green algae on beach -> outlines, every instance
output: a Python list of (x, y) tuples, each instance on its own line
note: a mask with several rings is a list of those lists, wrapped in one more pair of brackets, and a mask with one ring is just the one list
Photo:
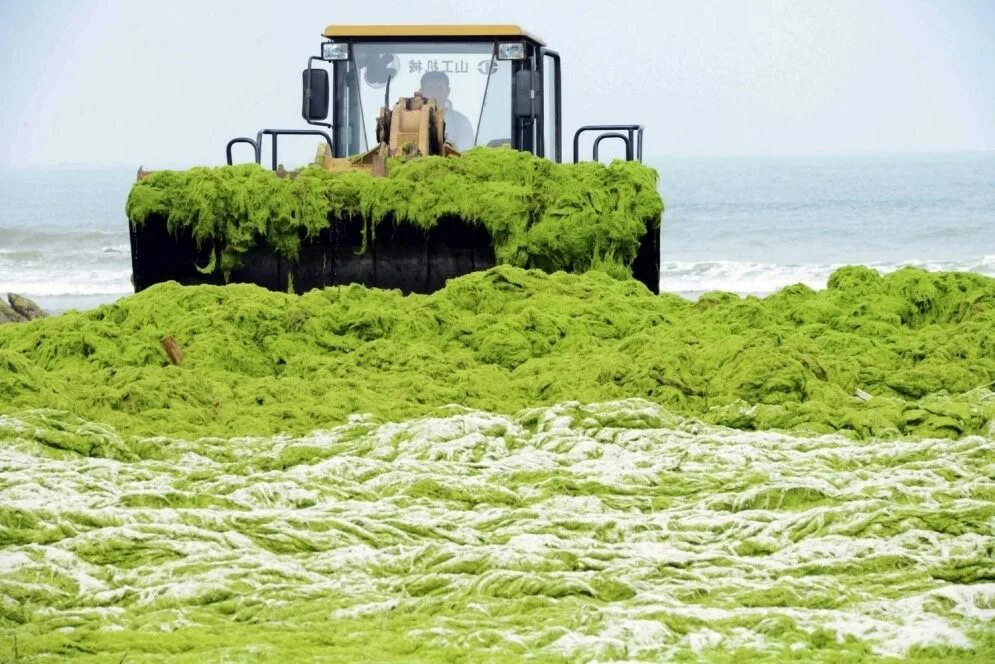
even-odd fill
[(582, 272), (594, 266), (627, 276), (646, 228), (659, 226), (664, 206), (657, 189), (657, 171), (637, 162), (558, 164), (520, 151), (477, 147), (459, 158), (430, 157), (390, 160), (387, 178), (359, 171), (329, 171), (309, 166), (285, 178), (254, 164), (153, 173), (133, 186), (125, 210), (133, 224), (142, 224), (153, 216), (163, 217), (170, 231), (188, 230), (199, 243), (221, 246), (222, 269), (227, 272), (240, 265), (244, 254), (255, 246), (266, 246), (289, 260), (297, 257), (301, 240), (346, 219), (361, 219), (374, 228), (386, 219), (428, 230), (448, 216), (485, 227), (492, 238), (498, 262), (522, 267)]
[[(430, 296), (349, 286), (292, 295), (246, 285), (184, 287), (168, 282), (94, 310), (0, 327), (0, 659), (47, 663), (84, 655), (97, 662), (307, 661), (785, 661), (992, 660), (995, 613), (995, 278), (907, 269), (883, 276), (861, 266), (839, 269), (822, 292), (795, 285), (763, 299), (710, 292), (695, 303), (596, 271), (579, 275), (502, 266), (455, 279)], [(167, 335), (183, 346), (183, 362), (174, 366), (160, 345)]]
[[(595, 404), (568, 403), (506, 415), (456, 408), (445, 415), (384, 424), (363, 417), (301, 437), (145, 440), (161, 454), (125, 460), (82, 456), (64, 448), (56, 420), (41, 413), (0, 419), (0, 661), (55, 662), (78, 658), (96, 662), (390, 662), (597, 661), (837, 662), (918, 660), (991, 662), (995, 652), (995, 534), (995, 437), (884, 441), (737, 431), (686, 420), (642, 399)], [(87, 435), (110, 448), (126, 445), (113, 431), (92, 423)]]
[[(862, 266), (839, 269), (822, 292), (794, 285), (764, 299), (712, 292), (693, 303), (673, 295), (653, 296), (641, 284), (593, 271), (582, 275), (552, 274), (504, 266), (454, 279), (433, 295), (409, 295), (357, 286), (327, 288), (296, 296), (245, 285), (183, 287), (167, 282), (108, 306), (0, 329), (0, 413), (42, 408), (69, 413), (128, 434), (177, 436), (302, 434), (363, 412), (388, 421), (430, 414), (452, 403), (502, 413), (571, 400), (589, 402), (635, 397), (650, 400), (677, 414), (742, 429), (772, 429), (816, 433), (843, 432), (856, 437), (991, 435), (995, 410), (995, 279), (967, 273), (932, 273), (910, 268), (883, 276)], [(159, 344), (164, 336), (174, 336), (185, 352), (182, 366), (172, 366)], [(93, 441), (95, 455), (105, 448)]]

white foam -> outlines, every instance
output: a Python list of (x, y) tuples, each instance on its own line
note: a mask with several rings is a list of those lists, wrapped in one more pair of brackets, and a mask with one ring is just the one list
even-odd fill
[(56, 275), (48, 275), (39, 272), (21, 271), (6, 274), (0, 273), (0, 292), (13, 292), (29, 297), (82, 296), (107, 295), (126, 295), (134, 291), (131, 282), (131, 268), (102, 271), (71, 271)]
[[(668, 292), (687, 293), (717, 290), (743, 294), (768, 294), (789, 285), (801, 283), (818, 290), (824, 288), (832, 272), (847, 264), (843, 263), (809, 264), (784, 264), (719, 260), (690, 262), (680, 261), (661, 262), (660, 279), (661, 289)], [(986, 255), (974, 259), (958, 260), (927, 260), (913, 259), (901, 261), (868, 263), (868, 266), (884, 274), (909, 266), (935, 271), (957, 271), (972, 272), (995, 277), (995, 255)]]

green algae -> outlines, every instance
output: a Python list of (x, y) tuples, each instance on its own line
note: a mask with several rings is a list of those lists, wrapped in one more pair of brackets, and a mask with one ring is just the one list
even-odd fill
[[(464, 409), (448, 415), (384, 424), (360, 416), (339, 427), (301, 437), (171, 440), (161, 456), (115, 460), (82, 456), (43, 434), (54, 425), (31, 415), (0, 418), (0, 659), (30, 662), (85, 658), (98, 662), (309, 661), (785, 661), (992, 660), (995, 601), (993, 550), (995, 437), (885, 441), (735, 431), (685, 419), (643, 399), (529, 409), (510, 416)], [(123, 440), (107, 431), (109, 447)]]
[(448, 217), (483, 226), (492, 237), (498, 262), (528, 268), (583, 272), (595, 266), (626, 277), (647, 227), (658, 227), (664, 206), (657, 190), (657, 171), (636, 162), (560, 164), (514, 150), (477, 148), (458, 158), (432, 157), (390, 161), (387, 178), (358, 171), (328, 171), (311, 166), (283, 179), (255, 164), (155, 172), (133, 186), (125, 208), (131, 222), (140, 225), (154, 216), (164, 218), (171, 232), (189, 231), (198, 243), (221, 247), (222, 268), (226, 274), (241, 264), (244, 254), (255, 246), (264, 246), (287, 258), (296, 259), (302, 239), (314, 236), (326, 227), (359, 218), (374, 229), (386, 220), (427, 230)]
[[(990, 662), (995, 652), (995, 500), (995, 278), (907, 269), (883, 276), (860, 266), (838, 270), (822, 292), (795, 285), (763, 299), (711, 292), (694, 303), (595, 271), (577, 275), (502, 266), (452, 280), (436, 294), (411, 296), (353, 285), (294, 295), (244, 285), (183, 287), (169, 282), (96, 309), (0, 328), (0, 660), (36, 662), (83, 658), (98, 662), (309, 661), (889, 661), (893, 659)], [(182, 366), (171, 365), (160, 343), (172, 334), (185, 350)]]
[[(654, 296), (636, 281), (618, 281), (596, 271), (579, 276), (500, 267), (458, 278), (432, 295), (410, 295), (356, 286), (328, 288), (297, 296), (246, 285), (182, 287), (169, 282), (94, 310), (0, 328), (0, 414), (40, 408), (62, 410), (112, 427), (124, 434), (202, 436), (297, 434), (343, 422), (356, 412), (399, 421), (454, 404), (506, 413), (568, 400), (595, 401), (639, 396), (662, 405), (675, 413), (737, 428), (846, 433), (858, 437), (990, 435), (995, 417), (995, 279), (964, 273), (930, 273), (910, 268), (883, 276), (860, 266), (838, 270), (822, 292), (795, 285), (763, 299), (712, 293), (693, 303), (672, 295)], [(159, 344), (166, 335), (173, 335), (185, 351), (183, 366), (172, 366)]]

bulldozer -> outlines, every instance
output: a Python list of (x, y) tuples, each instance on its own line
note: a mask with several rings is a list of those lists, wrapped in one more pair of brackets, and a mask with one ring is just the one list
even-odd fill
[[(227, 165), (233, 166), (238, 149), (262, 166), (268, 148), (268, 166), (280, 177), (296, 177), (279, 160), (279, 139), (301, 135), (321, 140), (313, 165), (329, 171), (365, 171), (376, 177), (388, 177), (391, 160), (436, 156), (455, 159), (476, 146), (516, 150), (558, 163), (563, 163), (561, 57), (541, 40), (516, 25), (329, 25), (323, 32), (318, 55), (310, 56), (302, 73), (302, 116), (309, 128), (262, 128), (255, 135), (232, 138), (225, 147)], [(372, 234), (362, 222), (330, 224), (328, 229), (304, 238), (299, 252), (290, 259), (260, 246), (249, 251), (236, 269), (222, 273), (211, 254), (219, 248), (205, 246), (194, 237), (169, 228), (165, 218), (152, 218), (140, 224), (129, 219), (135, 291), (169, 279), (185, 284), (250, 282), (275, 290), (304, 292), (313, 288), (353, 283), (425, 294), (441, 288), (448, 279), (497, 264), (491, 236), (479, 226), (457, 218), (446, 218), (429, 231), (401, 224)], [(580, 144), (585, 137), (594, 162), (604, 141), (619, 141), (626, 161), (642, 161), (644, 127), (639, 124), (584, 125), (573, 133), (573, 163), (580, 161)], [(659, 218), (648, 221), (631, 268), (633, 276), (655, 293), (659, 290)], [(151, 172), (139, 169), (139, 181)]]

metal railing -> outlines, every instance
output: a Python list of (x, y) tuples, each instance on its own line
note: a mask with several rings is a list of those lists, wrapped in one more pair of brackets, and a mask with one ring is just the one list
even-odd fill
[(329, 148), (329, 155), (334, 151), (332, 140), (329, 134), (325, 131), (313, 129), (261, 129), (254, 140), (247, 137), (239, 137), (231, 139), (226, 146), (226, 157), (228, 165), (233, 165), (232, 149), (234, 145), (243, 143), (253, 146), (255, 163), (261, 164), (262, 156), (262, 142), (264, 136), (271, 136), (271, 167), (274, 172), (278, 169), (278, 137), (282, 135), (305, 135), (318, 136), (324, 139)]
[(573, 145), (573, 163), (579, 163), (580, 138), (583, 133), (596, 131), (601, 132), (593, 142), (593, 158), (596, 162), (599, 157), (599, 150), (601, 142), (608, 139), (619, 139), (625, 144), (626, 161), (642, 161), (643, 151), (643, 136), (644, 126), (636, 124), (629, 125), (588, 125), (580, 127), (574, 134)]
[(256, 141), (250, 138), (244, 137), (236, 137), (229, 141), (226, 146), (226, 159), (229, 166), (233, 165), (233, 157), (232, 150), (234, 145), (242, 143), (248, 144), (252, 146), (254, 159), (258, 164), (258, 160), (255, 156), (258, 150)]

